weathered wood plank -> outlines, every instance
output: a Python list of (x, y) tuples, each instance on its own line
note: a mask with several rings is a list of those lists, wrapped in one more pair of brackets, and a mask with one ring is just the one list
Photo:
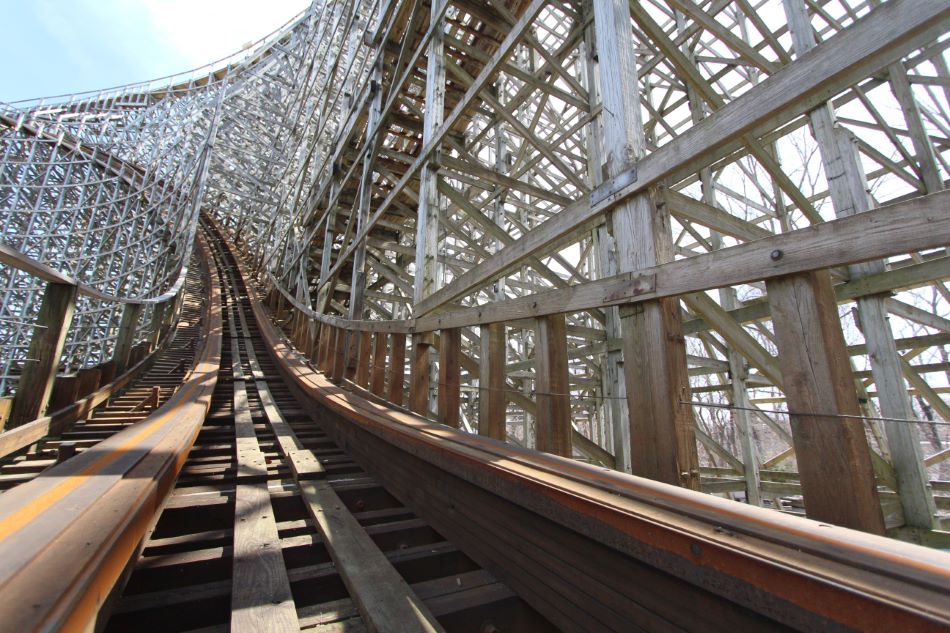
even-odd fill
[(300, 629), (281, 550), (279, 537), (266, 481), (260, 483), (238, 485), (236, 489), (231, 608), (231, 633), (285, 632), (297, 633)]
[(478, 406), (479, 434), (504, 441), (506, 437), (506, 387), (505, 374), (506, 352), (506, 330), (504, 324), (494, 323), (481, 328), (481, 357), (479, 361), (479, 401)]
[(354, 380), (358, 386), (365, 388), (369, 386), (371, 349), (372, 339), (372, 332), (366, 331), (362, 331), (358, 333), (359, 347), (357, 357), (357, 363)]
[(27, 358), (20, 377), (6, 428), (13, 428), (27, 423), (43, 415), (48, 404), (60, 359), (75, 308), (77, 286), (50, 282), (46, 287), (27, 354)]
[(299, 483), (301, 495), (353, 600), (356, 604), (369, 630), (381, 633), (434, 632), (443, 630), (421, 600), (412, 590), (349, 511), (327, 481), (304, 481)]
[(439, 377), (437, 407), (438, 420), (444, 424), (457, 428), (460, 426), (460, 396), (461, 374), (461, 330), (456, 328), (441, 330), (439, 345)]
[(409, 404), (410, 410), (427, 418), (430, 384), (430, 370), (429, 353), (432, 338), (432, 334), (414, 334), (412, 338), (412, 355), (410, 367), (410, 381)]
[(386, 333), (380, 332), (373, 333), (374, 338), (373, 345), (373, 362), (370, 389), (373, 394), (381, 397), (385, 395), (386, 362), (388, 341)]
[(567, 457), (572, 457), (572, 434), (570, 392), (568, 364), (566, 323), (564, 314), (542, 317), (538, 319), (535, 364), (536, 369), (537, 429), (537, 450)]
[(406, 349), (406, 334), (396, 333), (391, 334), (391, 351), (388, 375), (388, 386), (387, 399), (394, 404), (398, 406), (402, 406), (404, 395), (405, 359)]
[(868, 447), (862, 422), (856, 419), (834, 417), (838, 414), (861, 416), (829, 274), (825, 271), (820, 273), (807, 273), (772, 279), (767, 285), (785, 390), (807, 515), (811, 518), (877, 534), (884, 534), (884, 524)]

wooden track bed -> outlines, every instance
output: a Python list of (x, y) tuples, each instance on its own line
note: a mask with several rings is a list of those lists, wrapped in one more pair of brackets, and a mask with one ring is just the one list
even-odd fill
[[(222, 366), (209, 413), (176, 485), (143, 547), (105, 631), (291, 631), (301, 629), (320, 631), (549, 631), (554, 629), (514, 593), (405, 507), (327, 436), (319, 419), (301, 406), (281, 380), (259, 334), (240, 278), (226, 252), (217, 252), (217, 269), (224, 292)], [(398, 602), (414, 602), (420, 614), (399, 612)]]

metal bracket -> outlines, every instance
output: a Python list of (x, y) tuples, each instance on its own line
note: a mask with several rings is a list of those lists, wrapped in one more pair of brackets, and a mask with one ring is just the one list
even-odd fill
[(621, 191), (631, 185), (637, 182), (638, 177), (636, 168), (632, 167), (614, 177), (593, 190), (590, 194), (590, 204), (592, 208), (615, 196)]
[(633, 274), (628, 278), (612, 286), (609, 291), (604, 294), (604, 303), (616, 303), (642, 295), (655, 292), (656, 288), (656, 274), (653, 273), (644, 275), (638, 274)]

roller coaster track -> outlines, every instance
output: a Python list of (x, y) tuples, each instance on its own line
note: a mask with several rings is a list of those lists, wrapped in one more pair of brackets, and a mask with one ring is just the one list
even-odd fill
[[(950, 455), (945, 448), (923, 460), (916, 432), (874, 441), (905, 452), (904, 460), (868, 451), (851, 372), (834, 301), (853, 299), (885, 320), (887, 306), (944, 334), (908, 337), (905, 357), (889, 337), (900, 397), (904, 379), (950, 422), (948, 405), (909, 362), (922, 347), (946, 345), (947, 318), (883, 298), (892, 290), (929, 284), (947, 300), (950, 193), (939, 179), (950, 151), (939, 106), (903, 130), (874, 109), (866, 94), (886, 83), (947, 90), (948, 7), (937, 0), (783, 2), (800, 30), (793, 50), (783, 43), (796, 24), (772, 29), (738, 0), (733, 34), (724, 24), (730, 2), (635, 1), (619, 18), (655, 49), (637, 49), (640, 82), (666, 91), (666, 98), (641, 101), (650, 118), (649, 152), (632, 164), (614, 165), (608, 126), (611, 60), (597, 47), (615, 34), (604, 12), (629, 3), (466, 0), (443, 2), (319, 2), (251, 51), (183, 77), (0, 109), (0, 139), (2, 388), (26, 402), (0, 442), (0, 631), (459, 631), (944, 631), (950, 628), (950, 555), (878, 536), (893, 527), (942, 542), (937, 510), (926, 468)], [(765, 491), (752, 446), (741, 461), (693, 424), (683, 331), (701, 335), (711, 358), (691, 356), (689, 372), (729, 372), (734, 402), (756, 388), (805, 404), (774, 429), (803, 473), (779, 473), (819, 522), (764, 508), (749, 497)], [(774, 158), (778, 140), (821, 125), (823, 107), (843, 114), (817, 145), (833, 140), (859, 202), (873, 180), (913, 190), (824, 222), (817, 201), (837, 196), (793, 184)], [(594, 273), (589, 253), (603, 241), (625, 245), (624, 214), (638, 204), (682, 228), (668, 258)], [(635, 442), (592, 426), (615, 403), (572, 400), (618, 380), (620, 340), (632, 384), (666, 385), (646, 394), (627, 389), (628, 410), (612, 409), (614, 432), (648, 405), (661, 423)], [(894, 139), (914, 136), (919, 161), (903, 146), (896, 160), (840, 130), (843, 123)], [(772, 194), (739, 194), (721, 174), (738, 165), (747, 186), (758, 167), (768, 172)], [(765, 288), (773, 299), (736, 307), (735, 287)], [(730, 467), (700, 467), (694, 434)], [(634, 448), (649, 478), (626, 474)], [(664, 322), (638, 328), (633, 320), (649, 312)], [(744, 504), (698, 491), (747, 494)], [(866, 171), (856, 148), (884, 167)], [(848, 116), (859, 103), (874, 124)], [(837, 478), (825, 480), (823, 459), (835, 464)], [(769, 318), (755, 333), (740, 321)], [(682, 299), (693, 321), (679, 325)], [(735, 52), (710, 79), (703, 73)], [(721, 200), (747, 204), (734, 215)], [(776, 358), (761, 342), (784, 344)]]
[(244, 266), (213, 226), (206, 231), (210, 292), (202, 317), (204, 334), (192, 368), (174, 397), (138, 423), (0, 496), (0, 630), (82, 630), (96, 620), (109, 631), (140, 630), (437, 630), (940, 630), (950, 622), (945, 595), (950, 572), (944, 556), (894, 541), (747, 506), (461, 433), (386, 404), (352, 380), (332, 382), (310, 365), (272, 321)]

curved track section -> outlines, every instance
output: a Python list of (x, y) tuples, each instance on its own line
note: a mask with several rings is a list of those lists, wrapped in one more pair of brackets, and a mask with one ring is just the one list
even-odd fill
[(271, 323), (260, 301), (251, 302), (265, 342), (294, 392), (321, 412), (331, 437), (418, 514), (500, 578), (561, 629), (573, 631), (710, 630), (938, 631), (950, 625), (946, 592), (950, 582), (950, 556), (876, 536), (727, 501), (695, 492), (466, 434), (389, 405), (343, 378), (348, 362), (341, 346), (326, 353), (335, 358), (334, 382), (313, 370), (310, 364)]
[(109, 377), (116, 372), (114, 362), (59, 377), (55, 383), (49, 408), (50, 414), (35, 421), (0, 434), (0, 490), (6, 490), (31, 480), (50, 467), (91, 448), (100, 442), (144, 419), (167, 402), (181, 385), (187, 372), (192, 368), (198, 343), (204, 338), (202, 308), (208, 299), (198, 259), (193, 257), (187, 276), (179, 320), (174, 329), (154, 353), (146, 354), (148, 347), (143, 344), (132, 351), (128, 371), (119, 376)]
[(0, 583), (5, 599), (0, 603), (0, 621), (5, 631), (73, 630), (84, 630), (91, 625), (134, 554), (180, 470), (208, 409), (220, 362), (221, 324), (219, 290), (212, 281), (210, 300), (204, 306), (202, 317), (209, 331), (196, 355), (198, 361), (166, 406), (140, 422), (0, 497)]
[[(945, 595), (950, 576), (949, 556), (842, 528), (786, 516), (466, 434), (385, 403), (347, 378), (345, 348), (324, 349), (321, 356), (333, 358), (332, 381), (314, 369), (270, 320), (244, 268), (212, 228), (211, 298), (204, 311), (209, 333), (197, 355), (199, 362), (166, 408), (0, 497), (0, 626), (3, 630), (220, 631), (632, 631), (945, 630), (950, 621)], [(368, 377), (358, 358), (352, 376)]]
[(478, 631), (489, 625), (501, 630), (546, 631), (552, 627), (501, 583), (404, 506), (325, 434), (321, 416), (314, 416), (290, 394), (270, 356), (251, 311), (251, 302), (230, 253), (223, 249), (216, 254), (220, 285), (224, 288), (222, 369), (207, 417), (175, 487), (145, 544), (106, 631), (171, 631), (295, 631), (303, 629), (326, 631)]

